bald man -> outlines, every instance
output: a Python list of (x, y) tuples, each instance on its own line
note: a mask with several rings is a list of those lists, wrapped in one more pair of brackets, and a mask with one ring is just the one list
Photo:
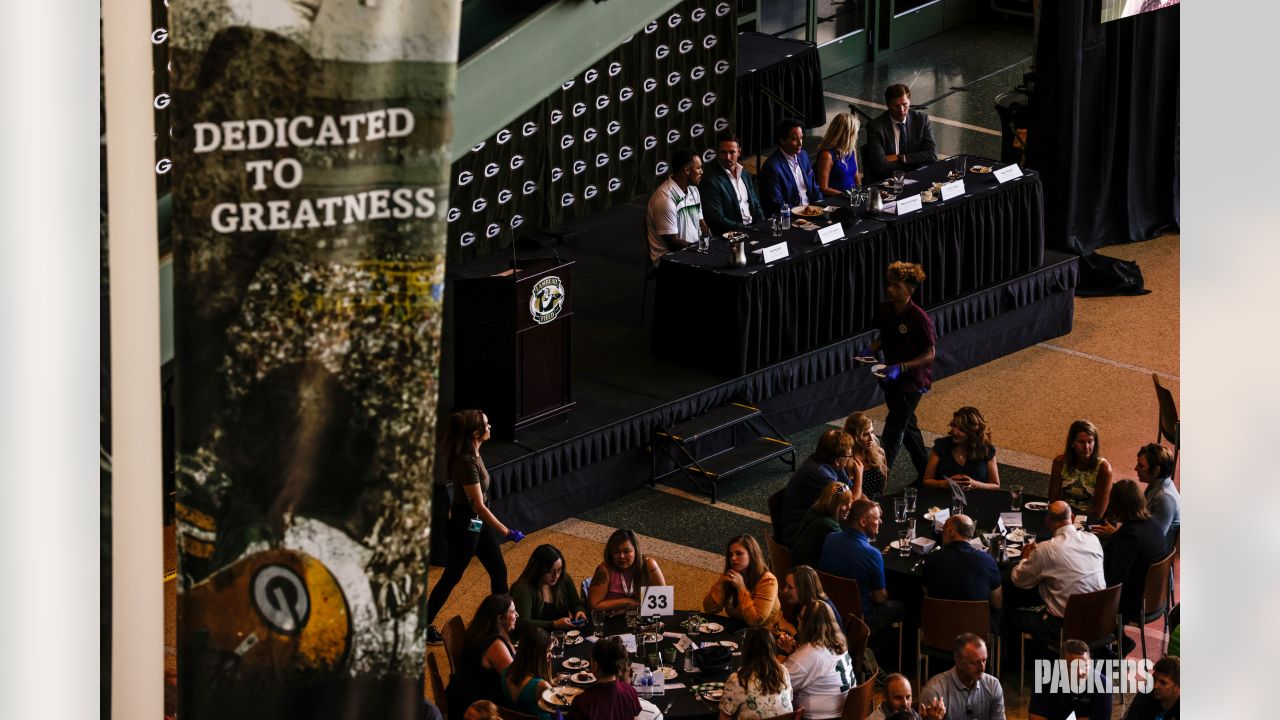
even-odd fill
[(1002, 606), (1001, 574), (994, 558), (988, 553), (973, 547), (970, 542), (975, 537), (975, 522), (967, 515), (961, 514), (949, 517), (944, 526), (941, 549), (926, 556), (923, 567), (923, 585), (928, 596), (939, 599), (963, 601), (989, 601), (992, 614), (993, 628), (998, 628), (998, 611)]
[(1050, 504), (1045, 524), (1052, 535), (1049, 541), (1024, 545), (1020, 562), (1012, 569), (1011, 580), (1017, 587), (1028, 589), (1037, 586), (1044, 605), (1019, 609), (1017, 620), (1020, 628), (1054, 647), (1058, 645), (1063, 616), (1069, 596), (1100, 590), (1106, 588), (1103, 565), (1103, 552), (1098, 538), (1091, 533), (1074, 528), (1072, 510), (1066, 502), (1059, 500)]
[(884, 701), (874, 709), (868, 720), (888, 720), (899, 717), (908, 717), (918, 720), (922, 717), (926, 720), (943, 720), (946, 716), (946, 706), (941, 698), (935, 698), (931, 704), (921, 706), (919, 714), (913, 708), (913, 694), (910, 681), (901, 673), (892, 673), (885, 678), (885, 686)]

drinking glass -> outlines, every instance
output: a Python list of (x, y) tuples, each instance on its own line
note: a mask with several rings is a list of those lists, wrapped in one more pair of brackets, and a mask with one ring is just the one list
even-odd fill
[(782, 223), (781, 216), (774, 216), (770, 218), (770, 227), (773, 238), (780, 237), (782, 234)]
[(949, 178), (953, 180), (965, 178), (966, 169), (966, 157), (958, 155), (952, 158), (953, 167), (951, 173), (949, 173)]
[(649, 667), (653, 670), (658, 670), (661, 666), (661, 659), (657, 650), (649, 653), (647, 658)]
[(626, 625), (633, 633), (638, 625), (640, 616), (640, 610), (639, 605), (628, 607), (626, 611)]
[(700, 627), (702, 623), (702, 618), (698, 615), (695, 614), (689, 618), (688, 625), (688, 634), (690, 637), (697, 636), (700, 632)]
[(904, 187), (905, 173), (904, 171), (895, 171), (893, 174), (893, 180), (895, 191), (895, 193), (901, 194)]
[(965, 505), (958, 503), (952, 503), (950, 510), (950, 516), (953, 517), (957, 515), (964, 514), (965, 510)]
[(668, 646), (662, 649), (662, 653), (664, 665), (669, 666), (674, 666), (677, 652), (676, 648), (673, 646)]
[(899, 540), (898, 547), (900, 557), (906, 557), (910, 555), (911, 548), (910, 539), (908, 535), (909, 531), (907, 530), (898, 531), (898, 536)]
[(551, 655), (552, 659), (559, 659), (564, 657), (565, 649), (565, 640), (566, 636), (564, 632), (558, 631), (552, 634)]
[(1010, 485), (1010, 502), (1011, 511), (1019, 511), (1022, 506), (1022, 486), (1018, 485)]
[(916, 528), (917, 518), (913, 516), (909, 516), (907, 519), (908, 538), (913, 540), (916, 536)]
[(904, 496), (906, 503), (906, 510), (909, 516), (916, 512), (918, 494), (918, 490), (915, 488), (906, 488), (904, 491)]
[(593, 637), (599, 639), (604, 637), (604, 627), (606, 619), (606, 612), (603, 610), (592, 610), (591, 618)]
[(906, 503), (905, 498), (900, 497), (894, 499), (894, 517), (896, 523), (904, 523), (906, 519)]
[(709, 247), (711, 238), (709, 234), (704, 234), (700, 233), (697, 248), (698, 252), (706, 254), (709, 250)]

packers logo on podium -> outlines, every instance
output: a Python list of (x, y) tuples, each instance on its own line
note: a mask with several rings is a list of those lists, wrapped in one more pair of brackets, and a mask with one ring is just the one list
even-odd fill
[(537, 324), (544, 324), (552, 321), (561, 313), (565, 298), (565, 291), (561, 279), (557, 276), (547, 276), (536, 283), (531, 291), (529, 306), (532, 318)]

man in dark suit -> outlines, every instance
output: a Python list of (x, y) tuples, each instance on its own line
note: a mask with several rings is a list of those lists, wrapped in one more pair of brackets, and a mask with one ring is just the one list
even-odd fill
[(802, 147), (803, 133), (801, 121), (794, 119), (786, 119), (779, 124), (776, 134), (778, 148), (765, 162), (759, 173), (760, 199), (764, 212), (770, 215), (778, 213), (784, 205), (788, 207), (805, 204), (819, 200), (822, 196), (817, 187), (810, 159)]
[(734, 230), (742, 230), (748, 223), (762, 221), (765, 217), (753, 178), (738, 162), (740, 146), (737, 136), (730, 130), (725, 129), (717, 135), (717, 161), (706, 166), (705, 175), (699, 187), (702, 198), (704, 217), (713, 232), (719, 234)]
[(937, 160), (936, 145), (928, 116), (920, 112), (911, 110), (910, 90), (906, 85), (895, 84), (888, 87), (885, 92), (887, 111), (866, 124), (866, 141), (863, 152), (867, 182), (875, 182), (890, 176), (896, 171), (908, 171)]

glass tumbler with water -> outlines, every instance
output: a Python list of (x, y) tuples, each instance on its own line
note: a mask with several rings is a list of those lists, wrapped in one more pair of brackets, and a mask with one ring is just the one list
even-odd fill
[(961, 179), (965, 177), (966, 169), (966, 157), (957, 155), (952, 158), (952, 169), (948, 176), (952, 180)]
[(900, 524), (906, 522), (906, 501), (904, 497), (894, 498), (894, 514), (895, 522)]
[(551, 654), (552, 659), (559, 659), (564, 657), (565, 649), (565, 645), (566, 633), (559, 631), (552, 633)]
[(697, 247), (698, 252), (706, 254), (709, 250), (710, 242), (711, 238), (709, 234), (700, 232), (698, 240)]
[(604, 637), (604, 627), (606, 619), (606, 612), (603, 610), (593, 609), (591, 615), (592, 633), (595, 638), (599, 639)]
[(1021, 510), (1022, 504), (1022, 486), (1018, 485), (1010, 485), (1010, 503), (1011, 511), (1017, 511)]
[(918, 495), (918, 490), (915, 488), (906, 488), (904, 491), (904, 497), (906, 501), (906, 511), (908, 515), (913, 515), (916, 511)]
[(769, 219), (771, 233), (774, 238), (782, 236), (782, 221), (781, 216), (774, 216)]
[(917, 518), (913, 516), (908, 516), (907, 521), (908, 540), (914, 540), (916, 536), (916, 530)]
[(902, 557), (906, 557), (910, 555), (911, 547), (911, 539), (908, 534), (909, 530), (903, 530), (898, 532), (898, 545), (899, 555)]

